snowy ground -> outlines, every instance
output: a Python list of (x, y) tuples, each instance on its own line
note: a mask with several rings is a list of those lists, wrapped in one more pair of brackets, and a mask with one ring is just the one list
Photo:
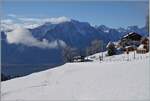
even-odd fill
[(94, 55), (87, 58), (93, 59), (93, 62), (75, 63), (68, 63), (59, 67), (37, 73), (34, 73), (30, 75), (2, 82), (1, 84), (2, 98), (3, 101), (8, 100), (15, 100), (19, 101), (30, 100), (66, 100), (117, 100), (133, 100), (135, 101), (140, 100), (145, 101), (150, 99), (150, 77), (149, 54), (140, 55), (136, 55), (134, 60), (133, 53), (127, 57), (127, 54), (110, 57), (106, 57), (103, 62), (99, 62), (98, 58), (99, 54)]

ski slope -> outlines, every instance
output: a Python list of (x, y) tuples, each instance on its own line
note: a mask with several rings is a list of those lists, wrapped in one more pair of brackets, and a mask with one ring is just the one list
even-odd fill
[[(2, 101), (9, 100), (19, 101), (34, 100), (38, 100), (42, 101), (47, 100), (88, 100), (119, 100), (117, 101), (124, 100), (133, 100), (135, 101), (140, 100), (144, 101), (150, 99), (150, 73), (149, 58), (149, 54), (139, 55), (134, 59), (133, 60), (133, 55), (129, 55), (129, 60), (126, 61), (126, 55), (125, 54), (113, 56), (114, 57), (106, 57), (103, 62), (99, 62), (97, 56), (98, 58), (99, 54), (95, 54), (95, 55), (88, 57), (89, 58), (94, 60), (91, 62), (77, 63), (67, 63), (59, 67), (40, 72), (31, 74), (27, 76), (14, 79), (2, 82), (1, 85), (1, 93)], [(122, 57), (125, 57), (123, 61)], [(140, 57), (142, 56), (143, 58)]]

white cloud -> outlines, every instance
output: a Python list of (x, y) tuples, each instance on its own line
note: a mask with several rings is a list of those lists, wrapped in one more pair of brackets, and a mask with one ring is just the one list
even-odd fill
[(12, 24), (13, 22), (13, 20), (9, 19), (8, 19), (1, 20), (1, 24), (2, 23)]
[(18, 27), (17, 29), (16, 27), (16, 29), (12, 31), (7, 33), (7, 37), (5, 38), (7, 38), (7, 42), (10, 44), (21, 44), (31, 47), (35, 46), (33, 47), (44, 48), (58, 48), (59, 46), (64, 47), (66, 46), (65, 42), (61, 40), (56, 40), (52, 42), (48, 42), (48, 40), (44, 39), (41, 41), (40, 41), (33, 37), (29, 30), (25, 28)]
[(20, 17), (22, 18), (17, 18), (20, 20), (26, 22), (30, 21), (33, 22), (38, 22), (42, 20), (43, 19), (35, 18), (26, 18)]
[(66, 17), (62, 16), (63, 17), (53, 18), (48, 18), (43, 20), (46, 22), (51, 22), (53, 24), (58, 24), (63, 22), (70, 21), (70, 19)]
[(18, 23), (16, 23), (11, 19), (4, 19), (2, 20), (1, 21), (1, 29), (2, 31), (6, 31), (14, 29), (19, 26), (23, 26)]
[(15, 18), (18, 17), (14, 14), (10, 14), (7, 16)]
[(14, 19), (4, 19), (0, 22), (2, 22), (3, 29), (5, 26), (6, 30), (8, 28), (9, 29), (13, 29), (19, 26), (27, 28), (34, 28), (44, 24), (44, 23), (48, 22), (54, 24), (58, 24), (63, 22), (70, 21), (70, 19), (66, 17), (62, 16), (63, 17), (51, 18), (32, 18), (18, 17), (15, 15), (11, 14), (8, 16), (14, 16), (15, 18), (15, 22)]
[(7, 42), (10, 44), (21, 44), (32, 47), (32, 46), (42, 48), (58, 48), (58, 46), (63, 47), (67, 46), (66, 45), (66, 43), (64, 41), (60, 40), (56, 40), (52, 42), (47, 41), (49, 40), (44, 39), (41, 41), (40, 41), (33, 37), (31, 33), (27, 28), (34, 28), (39, 26), (47, 22), (49, 22), (53, 24), (56, 24), (61, 23), (66, 21), (70, 21), (71, 20), (65, 17), (51, 18), (42, 18), (44, 19), (36, 18), (20, 18), (16, 16), (12, 15), (8, 15), (10, 16), (15, 17), (16, 21), (15, 21), (12, 19), (5, 19), (1, 20), (1, 29), (7, 32)]
[(53, 24), (58, 24), (63, 22), (70, 21), (70, 19), (64, 16), (60, 17), (54, 18), (40, 18), (42, 19), (38, 18), (17, 18), (21, 21), (26, 22), (37, 22), (41, 23), (44, 22), (42, 23), (49, 22)]
[(43, 19), (35, 18), (19, 18), (17, 19), (21, 22), (19, 23), (26, 28), (35, 28), (39, 26), (44, 24), (45, 22), (44, 23)]

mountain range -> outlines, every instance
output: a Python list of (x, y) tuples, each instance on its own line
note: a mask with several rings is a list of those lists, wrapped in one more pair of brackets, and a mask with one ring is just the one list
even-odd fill
[[(104, 25), (96, 26), (92, 26), (87, 22), (82, 22), (75, 20), (69, 20), (71, 21), (67, 21), (55, 24), (48, 22), (35, 28), (29, 29), (28, 29), (36, 40), (42, 41), (43, 39), (49, 41), (47, 42), (51, 42), (57, 40), (61, 40), (66, 43), (67, 46), (73, 47), (85, 53), (85, 49), (90, 46), (91, 42), (94, 40), (103, 40), (105, 46), (109, 41), (117, 41), (124, 35), (129, 32), (133, 31), (138, 33), (142, 35), (143, 36), (148, 36), (148, 31), (147, 33), (146, 27), (139, 28), (138, 26), (130, 26), (125, 29), (126, 28), (120, 28), (116, 29), (114, 28), (110, 28)], [(24, 73), (22, 74), (29, 74), (29, 70), (31, 72), (53, 67), (64, 63), (64, 61), (61, 50), (60, 48), (44, 48), (44, 49), (37, 47), (30, 47), (26, 45), (22, 44), (12, 44), (8, 43), (7, 39), (7, 35), (8, 31), (1, 31), (1, 36), (2, 56), (1, 61), (2, 59), (2, 72), (9, 72), (8, 75), (11, 71), (11, 69), (6, 69), (17, 65), (18, 70), (19, 73), (21, 71), (21, 67), (18, 67), (18, 65), (24, 67), (28, 66), (28, 70), (28, 72)], [(36, 68), (32, 69), (33, 70), (29, 69), (30, 66), (32, 68), (33, 65), (46, 65), (45, 67), (41, 66), (40, 69)]]

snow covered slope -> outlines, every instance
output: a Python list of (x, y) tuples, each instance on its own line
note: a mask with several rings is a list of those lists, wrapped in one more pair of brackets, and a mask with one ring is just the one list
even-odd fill
[[(135, 100), (133, 101), (140, 100), (146, 100), (150, 99), (150, 74), (149, 59), (148, 54), (144, 54), (142, 58), (137, 59), (128, 61), (124, 60), (124, 61), (117, 61), (110, 62), (106, 61), (102, 62), (95, 61), (91, 62), (77, 63), (68, 63), (57, 68), (55, 68), (44, 71), (38, 73), (34, 73), (30, 75), (2, 82), (1, 85), (2, 89), (2, 99), (3, 101), (8, 100), (15, 100), (19, 101), (30, 100)], [(124, 55), (120, 55), (117, 57), (121, 57)], [(99, 55), (98, 53), (95, 57)]]

